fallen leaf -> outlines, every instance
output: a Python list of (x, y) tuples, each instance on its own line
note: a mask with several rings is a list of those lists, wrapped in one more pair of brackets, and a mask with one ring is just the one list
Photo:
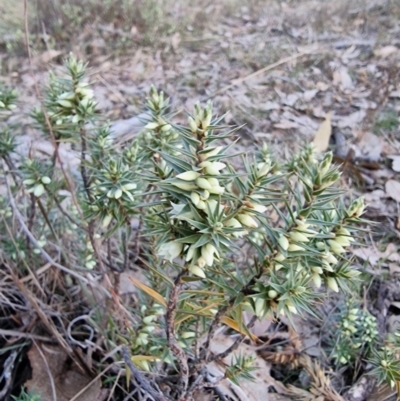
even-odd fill
[(351, 77), (348, 72), (348, 69), (345, 67), (340, 67), (340, 68), (336, 70), (333, 74), (333, 78), (334, 84), (339, 85), (343, 89), (350, 89), (354, 87), (354, 85)]
[(397, 172), (400, 172), (400, 155), (389, 155), (388, 158), (392, 160), (392, 169)]
[(313, 143), (317, 151), (322, 152), (326, 151), (328, 149), (330, 137), (331, 137), (332, 130), (331, 121), (331, 112), (328, 112), (324, 121), (320, 126), (315, 136)]
[(347, 127), (352, 128), (356, 127), (365, 117), (366, 116), (366, 112), (365, 110), (361, 110), (344, 117), (338, 117), (338, 124), (337, 124), (339, 128), (343, 128)]
[(389, 180), (388, 180), (385, 185), (385, 190), (388, 196), (395, 200), (395, 201), (400, 203), (400, 182), (396, 180), (391, 180), (393, 179)]
[(39, 57), (40, 62), (44, 64), (46, 64), (48, 63), (52, 60), (56, 58), (62, 54), (64, 52), (50, 49), (42, 53)]
[(314, 89), (310, 90), (307, 90), (304, 92), (302, 97), (305, 102), (309, 102), (310, 101), (315, 97), (318, 92), (318, 89)]
[(384, 252), (381, 252), (377, 249), (373, 247), (368, 248), (364, 247), (363, 248), (351, 249), (352, 253), (356, 256), (364, 260), (369, 262), (372, 266), (376, 266), (380, 260), (387, 260), (391, 262), (400, 262), (400, 255), (395, 244), (390, 243)]
[(68, 364), (69, 357), (61, 347), (57, 346), (52, 346), (38, 343), (31, 346), (28, 352), (28, 356), (32, 371), (32, 378), (25, 383), (28, 391), (40, 395), (40, 399), (44, 401), (52, 401), (54, 399), (50, 374), (54, 382), (55, 394), (57, 401), (67, 401), (76, 395), (87, 386), (89, 387), (80, 395), (74, 400), (79, 401), (98, 401), (101, 389), (101, 380), (95, 380), (93, 381), (75, 365)]
[(400, 264), (396, 263), (389, 263), (389, 271), (392, 276), (394, 276), (398, 274), (400, 274)]
[(129, 277), (130, 281), (137, 287), (146, 293), (151, 297), (157, 302), (165, 307), (167, 307), (167, 303), (164, 297), (160, 294), (154, 290), (133, 277)]
[[(285, 387), (270, 376), (271, 365), (256, 353), (256, 346), (241, 343), (239, 347), (220, 361), (219, 363), (213, 362), (207, 364), (206, 368), (210, 376), (217, 380), (224, 376), (227, 367), (234, 363), (238, 356), (247, 357), (253, 357), (254, 361), (253, 366), (257, 368), (252, 374), (254, 380), (239, 380), (240, 387), (228, 379), (224, 379), (218, 384), (218, 388), (224, 395), (230, 399), (237, 401), (271, 401), (277, 398), (270, 398), (269, 392), (269, 388), (273, 387), (277, 393), (281, 393), (285, 392)], [(211, 353), (216, 354), (223, 352), (233, 344), (235, 340), (229, 336), (219, 333), (213, 339), (210, 345), (210, 349)]]
[(355, 157), (365, 160), (377, 162), (381, 159), (381, 155), (383, 147), (383, 143), (382, 138), (370, 132), (359, 131), (356, 134), (357, 140), (356, 144), (352, 147), (355, 152)]
[(172, 47), (175, 52), (177, 51), (181, 42), (181, 36), (179, 32), (175, 32), (172, 36), (171, 39), (171, 43)]
[(394, 53), (398, 52), (400, 50), (396, 46), (390, 45), (376, 49), (374, 52), (374, 55), (378, 57), (385, 58)]

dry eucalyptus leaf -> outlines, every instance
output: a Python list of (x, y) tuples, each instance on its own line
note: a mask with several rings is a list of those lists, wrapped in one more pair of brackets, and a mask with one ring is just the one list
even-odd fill
[(385, 58), (394, 53), (398, 52), (400, 50), (396, 46), (390, 45), (376, 49), (374, 52), (374, 55), (378, 57)]
[(372, 247), (368, 248), (363, 248), (351, 249), (352, 253), (356, 256), (368, 262), (373, 266), (377, 265), (380, 260), (387, 260), (391, 262), (400, 262), (400, 255), (395, 244), (390, 243), (384, 252), (380, 252), (378, 249)]
[(400, 182), (396, 180), (391, 179), (387, 181), (385, 185), (385, 190), (388, 196), (395, 200), (395, 201), (400, 203)]
[(359, 110), (347, 116), (342, 117), (338, 117), (338, 127), (341, 128), (347, 128), (345, 127), (353, 128), (360, 124), (366, 116), (366, 111), (364, 110)]
[(324, 121), (320, 126), (314, 138), (314, 139), (313, 143), (317, 151), (322, 152), (326, 151), (328, 149), (330, 137), (331, 137), (332, 130), (331, 121), (331, 112), (328, 112)]
[(338, 86), (343, 90), (350, 89), (354, 87), (354, 85), (351, 77), (348, 72), (348, 69), (343, 66), (334, 71), (333, 76), (333, 83)]
[[(256, 353), (256, 348), (255, 346), (242, 343), (237, 349), (219, 362), (212, 362), (207, 365), (208, 376), (217, 380), (223, 376), (227, 367), (234, 363), (238, 356), (252, 357), (256, 359), (252, 365), (258, 369), (251, 373), (255, 381), (243, 380), (239, 380), (240, 387), (228, 379), (222, 380), (218, 385), (218, 389), (227, 397), (236, 401), (272, 401), (269, 395), (269, 388), (272, 387), (279, 393), (284, 393), (285, 389), (283, 385), (270, 376), (271, 365)], [(234, 339), (222, 333), (218, 333), (213, 339), (209, 348), (213, 354), (218, 354), (224, 351), (234, 343)]]
[(48, 63), (59, 56), (64, 52), (60, 51), (59, 51), (51, 49), (50, 50), (44, 51), (39, 57), (40, 62), (44, 64), (46, 64)]
[(386, 157), (392, 160), (392, 169), (397, 172), (400, 172), (400, 155), (391, 155)]
[[(52, 401), (55, 399), (58, 401), (68, 401), (80, 391), (91, 383), (92, 379), (79, 370), (78, 366), (68, 364), (69, 357), (61, 347), (46, 345), (38, 343), (37, 345), (34, 344), (28, 352), (28, 356), (32, 370), (32, 378), (25, 383), (28, 391), (37, 394), (41, 396), (41, 401)], [(79, 396), (74, 400), (79, 401), (98, 401), (101, 390), (101, 380), (96, 380)], [(56, 394), (54, 399), (50, 374), (53, 380)]]

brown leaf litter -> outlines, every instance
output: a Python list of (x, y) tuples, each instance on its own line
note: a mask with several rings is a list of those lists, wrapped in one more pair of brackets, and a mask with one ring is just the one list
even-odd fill
[(28, 390), (32, 393), (40, 395), (42, 401), (69, 401), (73, 398), (76, 401), (98, 401), (101, 391), (101, 382), (98, 378), (94, 380), (82, 371), (75, 365), (70, 363), (68, 356), (59, 346), (53, 346), (41, 343), (34, 343), (28, 352), (28, 356), (32, 371), (32, 378), (25, 383)]

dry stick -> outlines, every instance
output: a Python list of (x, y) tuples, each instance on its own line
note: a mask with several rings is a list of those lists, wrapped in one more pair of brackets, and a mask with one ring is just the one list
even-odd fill
[(203, 349), (200, 355), (200, 359), (206, 362), (208, 358), (210, 344), (219, 325), (224, 315), (232, 308), (234, 301), (233, 297), (227, 305), (223, 306), (217, 313), (214, 318), (209, 329), (207, 337), (203, 347)]
[(145, 391), (148, 394), (156, 401), (168, 401), (169, 399), (155, 390), (148, 381), (142, 374), (139, 369), (137, 369), (131, 360), (128, 348), (125, 345), (122, 349), (122, 355), (125, 362), (131, 371), (141, 390)]
[(0, 336), (9, 337), (13, 337), (24, 338), (32, 340), (37, 340), (43, 342), (55, 343), (53, 339), (42, 336), (37, 335), (28, 333), (20, 332), (16, 330), (10, 330), (0, 329)]
[(5, 180), (10, 202), (11, 207), (14, 215), (17, 219), (22, 229), (32, 243), (40, 250), (42, 255), (47, 262), (51, 263), (51, 265), (64, 272), (78, 279), (87, 284), (89, 283), (89, 280), (77, 273), (69, 269), (54, 261), (51, 257), (40, 245), (31, 232), (30, 232), (23, 219), (23, 217), (16, 206), (14, 198), (13, 198), (8, 179), (7, 175)]
[[(186, 393), (188, 387), (189, 377), (189, 370), (187, 356), (178, 343), (175, 334), (175, 319), (178, 297), (182, 284), (181, 278), (186, 272), (186, 270), (182, 270), (175, 279), (173, 288), (170, 295), (167, 307), (166, 318), (166, 326), (168, 346), (171, 351), (176, 358), (180, 369), (180, 377), (178, 387), (180, 387), (180, 394), (182, 395)], [(186, 400), (179, 395), (178, 400), (182, 401)]]
[(208, 99), (209, 99), (230, 89), (244, 82), (245, 81), (255, 77), (265, 72), (273, 69), (283, 64), (287, 63), (296, 59), (312, 53), (312, 52), (308, 51), (304, 51), (294, 55), (284, 58), (278, 61), (260, 69), (257, 71), (244, 77), (236, 79), (230, 84), (218, 90), (209, 96)]
[(26, 261), (21, 255), (21, 253), (16, 243), (10, 228), (7, 223), (4, 216), (2, 216), (2, 218), (6, 228), (6, 230), (13, 245), (17, 251), (19, 258), (27, 269), (33, 278), (35, 284), (41, 293), (45, 296), (45, 292), (41, 286), (36, 272), (35, 270), (32, 270), (30, 264), (26, 262)]
[[(212, 356), (206, 359), (206, 363), (215, 361), (217, 362), (222, 359), (226, 358), (226, 357), (237, 349), (245, 338), (246, 337), (242, 335), (237, 338), (233, 344), (224, 351), (218, 354)], [(202, 383), (202, 379), (204, 378), (204, 373), (208, 373), (201, 371), (198, 378), (196, 380), (191, 386), (187, 392), (186, 397), (190, 398), (195, 390), (198, 388), (210, 387), (209, 383)], [(247, 326), (248, 329), (252, 328), (257, 320), (257, 316), (253, 316)], [(213, 387), (218, 386), (219, 381), (215, 386), (213, 382)]]
[(38, 304), (35, 298), (31, 296), (30, 292), (26, 288), (25, 286), (19, 279), (10, 267), (6, 263), (5, 265), (9, 270), (9, 271), (14, 281), (19, 289), (33, 307), (33, 308), (37, 313), (40, 318), (50, 333), (52, 333), (62, 347), (64, 349), (70, 354), (73, 352), (67, 343), (57, 330), (55, 329), (54, 324), (48, 317), (43, 310)]
[[(230, 354), (236, 350), (245, 338), (243, 335), (242, 335), (237, 338), (233, 344), (224, 351), (218, 354), (211, 356), (208, 360), (208, 362), (217, 361), (218, 361), (225, 358)], [(253, 316), (247, 326), (248, 329), (251, 329), (254, 325), (257, 319), (257, 316)]]
[(49, 378), (51, 388), (53, 399), (55, 401), (57, 401), (57, 396), (55, 384), (53, 376), (48, 363), (42, 351), (38, 345), (34, 340), (33, 342), (39, 353), (45, 365)]
[(113, 364), (110, 364), (101, 372), (94, 378), (74, 396), (68, 401), (75, 401), (79, 397), (88, 389), (101, 377), (110, 369), (113, 367)]

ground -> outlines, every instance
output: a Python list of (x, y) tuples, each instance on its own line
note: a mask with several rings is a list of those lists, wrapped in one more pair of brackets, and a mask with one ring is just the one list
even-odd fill
[[(143, 123), (137, 118), (143, 111), (142, 103), (152, 83), (167, 93), (178, 110), (177, 121), (185, 119), (184, 110), (190, 110), (198, 99), (203, 102), (211, 99), (220, 114), (226, 113), (223, 122), (241, 126), (239, 146), (245, 150), (267, 142), (279, 159), (285, 158), (305, 143), (318, 142), (322, 151), (332, 148), (337, 163), (343, 166), (342, 185), (348, 197), (364, 196), (368, 206), (366, 217), (379, 224), (363, 238), (365, 248), (354, 250), (355, 260), (372, 277), (364, 291), (376, 291), (374, 310), (380, 313), (381, 334), (396, 331), (399, 302), (394, 284), (399, 271), (400, 204), (400, 3), (395, 0), (335, 1), (247, 1), (183, 2), (138, 1), (124, 14), (107, 2), (101, 7), (89, 0), (85, 9), (79, 2), (51, 2), (47, 9), (45, 0), (28, 6), (29, 37), (32, 55), (27, 55), (22, 1), (18, 3), (5, 0), (0, 6), (7, 16), (0, 24), (0, 82), (18, 88), (19, 106), (10, 121), (21, 123), (24, 131), (22, 149), (35, 149), (44, 153), (49, 146), (30, 125), (26, 114), (38, 103), (38, 88), (46, 81), (49, 69), (57, 70), (70, 51), (89, 63), (91, 79), (101, 116), (111, 122), (116, 135), (123, 139), (138, 132)], [(367, 399), (349, 395), (343, 389), (354, 385), (337, 370), (331, 379), (339, 392), (356, 401)], [(321, 355), (316, 344), (309, 340), (310, 356)], [(377, 390), (369, 401), (388, 400)], [(313, 338), (312, 328), (303, 327), (309, 338)], [(335, 394), (325, 395), (327, 400), (340, 400)], [(275, 380), (285, 382), (281, 372), (275, 374)], [(385, 289), (374, 285), (383, 280)], [(95, 17), (87, 16), (90, 9)], [(74, 158), (72, 151), (67, 157)]]

